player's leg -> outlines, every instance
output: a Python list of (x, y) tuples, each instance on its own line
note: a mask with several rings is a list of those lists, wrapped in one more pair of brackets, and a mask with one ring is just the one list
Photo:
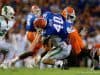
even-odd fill
[[(2, 46), (1, 48), (9, 50), (8, 51), (8, 53), (6, 55), (4, 60), (2, 64), (1, 63), (2, 68), (5, 67), (3, 68), (8, 68), (9, 66), (8, 65), (10, 60), (13, 59), (13, 58), (15, 54), (15, 50), (14, 46), (10, 43), (6, 42), (2, 43), (6, 46)], [(2, 65), (3, 65), (3, 66), (2, 67)]]
[(95, 61), (96, 59), (97, 63), (94, 68), (96, 70), (100, 70), (100, 45), (99, 48), (96, 48)]
[(4, 54), (0, 52), (0, 64), (2, 64), (2, 62), (3, 62), (5, 58), (5, 54)]
[(36, 54), (36, 52), (32, 51), (28, 51), (24, 53), (18, 56), (17, 56), (13, 59), (12, 59), (10, 63), (12, 64), (19, 60), (22, 60), (30, 56), (35, 56)]
[(56, 48), (53, 50), (48, 52), (41, 60), (41, 62), (45, 63), (46, 64), (54, 64), (54, 60), (53, 60), (49, 57), (55, 56), (53, 55), (57, 54), (61, 52), (61, 48)]
[(16, 62), (16, 61), (24, 59), (30, 56), (33, 56), (34, 54), (34, 49), (32, 49), (30, 48), (34, 45), (32, 44), (35, 40), (36, 42), (35, 38), (36, 32), (28, 32), (27, 34), (27, 38), (31, 43), (29, 50), (29, 51), (26, 52), (18, 56), (17, 56), (13, 59), (12, 59), (10, 63), (11, 63), (11, 64)]
[[(47, 38), (46, 38), (43, 43), (44, 43), (45, 50), (49, 51), (48, 52), (42, 59), (41, 61), (44, 61), (42, 62), (46, 61), (47, 63), (47, 60), (45, 59), (51, 60), (48, 58), (60, 52), (61, 49), (59, 45), (59, 47), (57, 46), (61, 43), (60, 42), (58, 42), (62, 40), (58, 37), (56, 36), (52, 36)], [(53, 60), (51, 63), (52, 65)], [(48, 63), (50, 63), (49, 61)]]
[[(70, 45), (68, 46), (65, 44), (63, 42), (62, 47), (55, 48), (54, 50), (47, 53), (42, 59), (42, 62), (46, 64), (51, 64), (51, 65), (59, 65), (59, 64), (62, 65), (63, 64), (63, 61), (59, 61), (67, 57), (68, 57), (71, 51), (71, 46)], [(62, 48), (63, 47), (63, 48)]]
[(55, 55), (50, 58), (55, 59), (56, 59), (55, 64), (55, 65), (59, 66), (63, 69), (68, 69), (68, 64), (67, 57), (70, 55), (71, 51), (72, 48), (70, 44), (67, 45), (65, 44), (66, 45), (62, 44), (62, 51), (58, 54)]
[(18, 56), (17, 56), (13, 59), (12, 59), (10, 63), (12, 64), (18, 61), (18, 60), (22, 60), (30, 56), (33, 56), (33, 51), (30, 51), (26, 52)]
[(44, 55), (43, 56), (41, 59), (40, 64), (40, 69), (42, 69), (46, 67), (46, 65), (51, 64), (49, 65), (54, 65), (55, 61), (56, 60), (51, 59), (50, 56), (51, 56), (58, 53), (59, 51), (60, 53), (60, 49), (56, 48), (55, 50), (49, 51)]

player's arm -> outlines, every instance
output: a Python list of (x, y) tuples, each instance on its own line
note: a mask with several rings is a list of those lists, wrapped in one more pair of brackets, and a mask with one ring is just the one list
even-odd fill
[(40, 37), (40, 33), (38, 32), (36, 32), (36, 34), (35, 38), (32, 42), (31, 46), (29, 47), (29, 51), (32, 51), (38, 42)]

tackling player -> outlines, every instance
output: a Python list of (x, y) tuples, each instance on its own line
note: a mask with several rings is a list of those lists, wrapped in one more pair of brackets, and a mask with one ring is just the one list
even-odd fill
[[(38, 41), (38, 40), (41, 36), (43, 37), (42, 41), (45, 41), (43, 40), (50, 38), (51, 40), (51, 44), (49, 41), (49, 49), (46, 45), (44, 48), (46, 48), (45, 51), (46, 49), (48, 53), (41, 59), (41, 63), (42, 62), (46, 64), (54, 64), (59, 61), (55, 61), (58, 60), (60, 60), (65, 58), (68, 57), (71, 51), (71, 45), (67, 44), (69, 45), (65, 44), (67, 43), (65, 42), (68, 34), (66, 30), (69, 25), (70, 27), (70, 23), (67, 23), (64, 18), (63, 18), (61, 14), (54, 13), (48, 12), (47, 12), (43, 15), (43, 19), (42, 17), (40, 17), (36, 19), (35, 18), (34, 25), (35, 29), (36, 27), (37, 33), (37, 34), (33, 43), (34, 44), (30, 46), (34, 47), (35, 46)], [(22, 56), (17, 57), (10, 62), (13, 63), (20, 59), (24, 58), (30, 55), (29, 54), (31, 55), (32, 52), (30, 51), (29, 53), (21, 55)], [(49, 50), (51, 51), (48, 52), (48, 50)], [(48, 62), (49, 61), (51, 62)]]
[(42, 57), (41, 62), (45, 64), (58, 65), (60, 64), (61, 66), (63, 65), (63, 61), (62, 61), (58, 64), (59, 61), (64, 59), (64, 58), (68, 57), (71, 51), (71, 46), (70, 44), (66, 44), (66, 40), (68, 35), (67, 28), (68, 27), (70, 26), (70, 23), (66, 22), (66, 21), (62, 15), (57, 13), (55, 13), (47, 12), (43, 14), (43, 18), (39, 18), (34, 21), (34, 23), (35, 27), (42, 36), (43, 37), (43, 41), (46, 41), (44, 40), (48, 39), (48, 41), (46, 45), (47, 45), (48, 43), (48, 47), (46, 46), (44, 48), (48, 49), (49, 46), (49, 52), (48, 50), (47, 54)]

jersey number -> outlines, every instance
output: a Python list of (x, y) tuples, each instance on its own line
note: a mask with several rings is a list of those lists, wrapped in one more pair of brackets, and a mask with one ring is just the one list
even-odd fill
[(57, 32), (59, 32), (62, 28), (63, 30), (63, 25), (62, 27), (63, 23), (63, 22), (62, 18), (60, 18), (56, 16), (53, 17), (54, 24), (53, 25)]

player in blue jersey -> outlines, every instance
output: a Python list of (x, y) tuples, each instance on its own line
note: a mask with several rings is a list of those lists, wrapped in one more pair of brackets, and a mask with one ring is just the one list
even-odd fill
[[(27, 37), (27, 38), (31, 43), (34, 42), (34, 39), (37, 33), (36, 34), (36, 29), (35, 29), (33, 24), (34, 20), (40, 16), (41, 16), (41, 10), (37, 5), (33, 5), (31, 9), (31, 13), (28, 14), (26, 18), (26, 29), (27, 33), (26, 31)], [(32, 47), (29, 49), (34, 50), (34, 52), (37, 52), (41, 46), (42, 46), (40, 42), (36, 45), (35, 49), (32, 49)], [(40, 47), (39, 48), (39, 46), (40, 46)]]
[[(31, 11), (26, 17), (26, 25), (27, 37), (30, 42), (32, 42), (34, 37), (33, 35), (35, 31), (36, 33), (36, 28), (35, 30), (33, 23), (35, 19), (41, 15), (41, 10), (37, 5), (33, 5), (31, 9)], [(32, 36), (33, 36), (33, 37), (32, 38)]]
[[(41, 16), (41, 10), (37, 5), (33, 5), (31, 9), (31, 13), (28, 14), (26, 18), (26, 27), (27, 33), (26, 31), (27, 37), (28, 41), (29, 40), (31, 44), (29, 50), (29, 52), (24, 53), (26, 54), (21, 55), (22, 58), (24, 55), (29, 55), (26, 57), (31, 56), (33, 56), (33, 62), (34, 60), (37, 65), (36, 61), (37, 62), (35, 59), (39, 51), (41, 50), (42, 46), (41, 38), (37, 39), (39, 40), (37, 44), (36, 43), (35, 47), (33, 43), (35, 43), (33, 42), (38, 40), (35, 40), (37, 33), (35, 28), (34, 27), (33, 23), (35, 19)], [(30, 64), (29, 65), (31, 64), (30, 62), (30, 60), (29, 58), (29, 62), (27, 60), (26, 63), (28, 63), (30, 63)], [(28, 65), (25, 66), (29, 67), (28, 66)]]
[[(34, 27), (33, 23), (35, 19), (41, 16), (41, 10), (37, 5), (33, 5), (31, 8), (31, 12), (26, 16), (26, 35), (28, 40), (31, 44), (27, 52), (24, 53), (18, 56), (13, 59), (12, 60), (9, 64), (11, 65), (12, 62), (19, 60), (24, 59), (30, 56), (31, 56), (35, 57), (42, 46), (41, 39), (41, 38), (38, 39), (39, 40), (37, 44), (34, 45), (34, 42), (38, 40), (36, 40), (34, 39), (37, 38), (37, 34), (38, 35), (35, 28)], [(26, 66), (27, 66), (27, 65), (26, 64)]]
[[(66, 21), (62, 15), (57, 13), (56, 13), (47, 12), (43, 14), (43, 18), (39, 18), (34, 21), (34, 23), (35, 27), (42, 36), (43, 38), (44, 44), (44, 48), (46, 48), (48, 52), (47, 53), (47, 54), (42, 57), (41, 62), (45, 63), (46, 64), (53, 64), (58, 65), (58, 64), (62, 65), (64, 63), (61, 61), (57, 61), (63, 59), (69, 56), (69, 55), (71, 51), (71, 46), (70, 44), (66, 44), (66, 40), (68, 35), (67, 28), (67, 26), (68, 28), (71, 24), (67, 22)], [(49, 50), (48, 48), (49, 46)]]

